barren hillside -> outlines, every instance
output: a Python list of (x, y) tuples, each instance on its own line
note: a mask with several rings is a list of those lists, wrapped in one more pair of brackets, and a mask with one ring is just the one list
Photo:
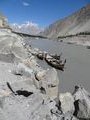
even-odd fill
[(81, 32), (90, 32), (90, 4), (88, 4), (88, 5), (82, 8), (73, 14), (69, 16), (64, 18), (64, 19), (56, 21), (56, 22), (52, 24), (43, 31), (45, 32), (40, 33), (41, 35), (53, 38), (55, 38), (59, 36), (74, 34)]

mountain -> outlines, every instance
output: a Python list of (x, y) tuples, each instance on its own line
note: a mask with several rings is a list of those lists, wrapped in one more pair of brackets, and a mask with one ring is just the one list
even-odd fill
[(18, 23), (11, 24), (11, 28), (14, 30), (12, 31), (19, 32), (22, 33), (20, 32), (28, 34), (35, 35), (41, 32), (43, 29), (38, 26), (38, 24), (30, 22), (28, 22), (21, 24), (16, 24)]
[(45, 31), (40, 33), (40, 34), (47, 37), (52, 38), (57, 38), (55, 37), (70, 35), (82, 32), (90, 32), (90, 4), (88, 4), (88, 5), (82, 8), (76, 12), (69, 16), (64, 18), (64, 19), (59, 20), (52, 24), (44, 30)]

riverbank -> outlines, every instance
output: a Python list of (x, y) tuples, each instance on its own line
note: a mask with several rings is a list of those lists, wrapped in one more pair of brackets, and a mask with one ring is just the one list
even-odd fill
[[(59, 77), (58, 79), (57, 71), (53, 68), (44, 70), (37, 62), (36, 57), (31, 54), (30, 50), (34, 52), (35, 52), (40, 49), (35, 48), (31, 48), (29, 45), (25, 46), (24, 39), (16, 34), (10, 33), (7, 31), (1, 31), (0, 38), (0, 69), (0, 99), (0, 119), (3, 120), (52, 120), (63, 119), (76, 120), (79, 118), (83, 118), (87, 119), (90, 118), (90, 102), (89, 93), (82, 87), (75, 87), (74, 93), (58, 93)], [(75, 103), (77, 100), (81, 101), (77, 103), (78, 107), (80, 105), (79, 109), (75, 108)], [(28, 92), (33, 93), (26, 97), (25, 98), (25, 93), (30, 93)], [(11, 87), (11, 88), (8, 86), (7, 81)], [(35, 78), (36, 75), (38, 79)], [(80, 95), (79, 97), (77, 96)], [(86, 104), (83, 103), (85, 102)]]
[(72, 44), (86, 46), (90, 46), (90, 35), (79, 35), (77, 36), (68, 37), (64, 38), (58, 39), (58, 41), (67, 43), (68, 44)]

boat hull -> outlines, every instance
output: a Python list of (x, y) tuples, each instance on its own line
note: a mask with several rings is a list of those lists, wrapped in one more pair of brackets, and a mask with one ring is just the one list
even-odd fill
[(51, 66), (62, 71), (64, 71), (64, 64), (61, 64), (60, 62), (60, 64), (54, 61), (53, 63), (53, 60), (47, 59), (44, 60)]

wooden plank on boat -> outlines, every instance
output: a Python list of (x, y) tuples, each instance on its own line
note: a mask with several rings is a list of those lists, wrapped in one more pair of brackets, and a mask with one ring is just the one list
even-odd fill
[(45, 58), (45, 61), (51, 66), (62, 71), (64, 71), (64, 68), (66, 61), (65, 59), (64, 63), (61, 63), (61, 61), (59, 62), (60, 61), (56, 62), (58, 61), (54, 59), (51, 59)]

